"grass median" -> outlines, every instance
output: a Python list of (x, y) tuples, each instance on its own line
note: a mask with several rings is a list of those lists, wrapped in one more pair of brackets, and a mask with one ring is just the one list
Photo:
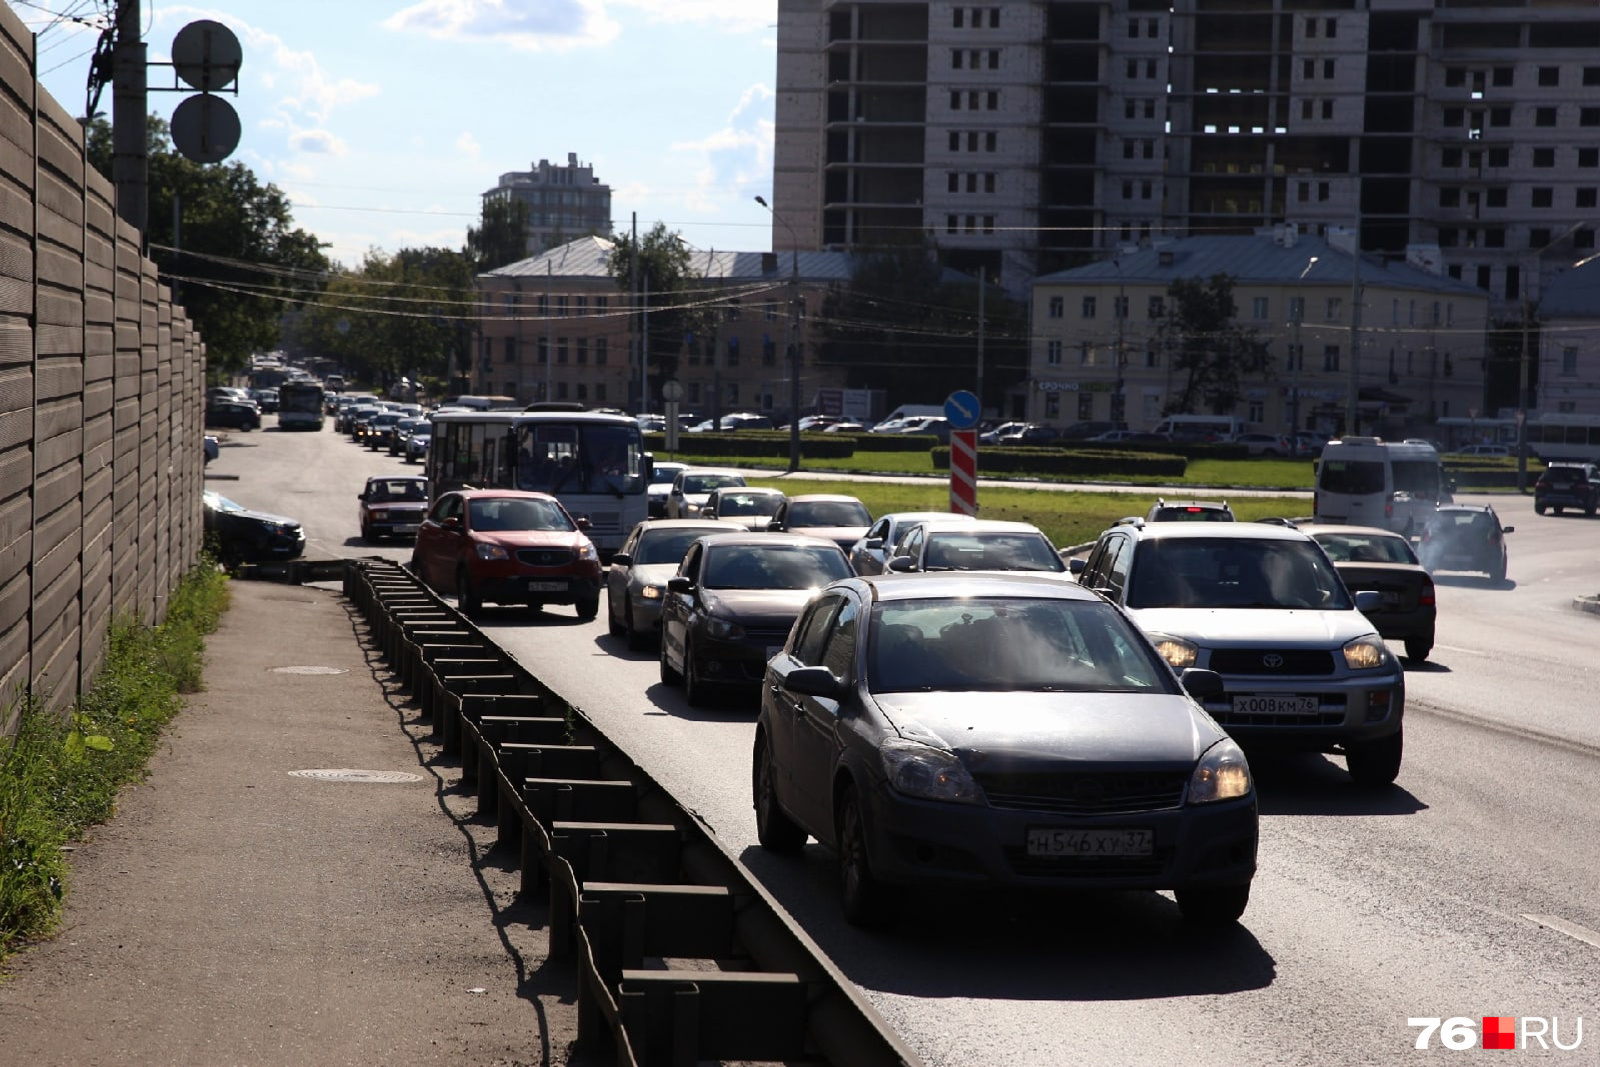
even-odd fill
[(0, 719), (15, 724), (14, 733), (0, 739), (0, 958), (55, 929), (66, 894), (68, 869), (63, 849), (112, 817), (121, 787), (142, 777), (164, 728), (182, 707), (181, 695), (200, 689), (205, 635), (213, 631), (228, 601), (227, 579), (208, 561), (191, 569), (172, 593), (165, 622), (152, 628), (132, 619), (119, 619), (109, 628), (106, 659), (92, 688), (65, 713), (49, 710), (38, 700), (20, 697), (5, 707)]

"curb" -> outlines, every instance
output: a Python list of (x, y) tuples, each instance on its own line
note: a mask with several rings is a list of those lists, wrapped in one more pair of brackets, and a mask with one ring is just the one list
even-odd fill
[(1573, 599), (1573, 606), (1580, 611), (1600, 615), (1600, 595), (1579, 596)]

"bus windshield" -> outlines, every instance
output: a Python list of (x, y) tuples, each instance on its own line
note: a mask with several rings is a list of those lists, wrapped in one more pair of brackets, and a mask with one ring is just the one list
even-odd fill
[(625, 425), (590, 424), (579, 422), (549, 422), (517, 425), (516, 489), (557, 494), (606, 493), (624, 497), (644, 491), (643, 457), (639, 434)]

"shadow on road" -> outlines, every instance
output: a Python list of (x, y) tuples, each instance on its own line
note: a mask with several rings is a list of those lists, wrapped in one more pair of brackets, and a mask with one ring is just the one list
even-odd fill
[(1447, 574), (1433, 572), (1432, 576), (1435, 584), (1453, 587), (1503, 591), (1510, 591), (1517, 588), (1517, 582), (1508, 578), (1497, 582), (1486, 575), (1476, 575), (1463, 573)]
[(1260, 811), (1263, 816), (1284, 815), (1367, 816), (1413, 815), (1427, 809), (1428, 805), (1399, 785), (1374, 788), (1355, 785), (1335, 758), (1314, 753), (1246, 753), (1256, 780)]

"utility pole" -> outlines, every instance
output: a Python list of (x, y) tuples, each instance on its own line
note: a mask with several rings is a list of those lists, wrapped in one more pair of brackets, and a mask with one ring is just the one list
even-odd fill
[(978, 399), (979, 420), (982, 420), (984, 392), (986, 304), (986, 291), (987, 285), (985, 269), (980, 265), (978, 272), (978, 308), (976, 386), (975, 393)]
[(147, 49), (141, 37), (141, 5), (139, 0), (118, 0), (116, 14), (116, 41), (113, 52), (113, 180), (116, 190), (117, 215), (138, 230), (142, 244), (148, 221), (147, 115), (148, 111)]
[[(721, 359), (720, 330), (723, 312), (719, 300), (713, 300), (711, 304), (713, 319), (712, 323), (710, 356), (713, 377), (710, 413), (713, 427), (720, 429), (721, 409)], [(709, 249), (705, 277), (709, 286), (711, 273), (714, 262), (714, 249)]]
[(785, 220), (779, 217), (763, 197), (758, 195), (753, 198), (789, 230), (791, 239), (790, 315), (788, 352), (790, 365), (790, 455), (788, 473), (799, 470), (801, 453), (799, 421), (800, 357), (798, 334), (799, 298), (798, 255), (800, 243), (791, 225)]
[(1349, 329), (1349, 364), (1345, 413), (1345, 424), (1344, 435), (1352, 436), (1358, 433), (1359, 376), (1358, 371), (1359, 339), (1359, 316), (1361, 295), (1360, 274), (1360, 224), (1358, 219), (1352, 237), (1350, 312)]
[(551, 260), (547, 258), (547, 278), (543, 313), (545, 318), (545, 377), (544, 390), (542, 399), (548, 402), (554, 400), (553, 389), (554, 342), (553, 333), (553, 317), (551, 313), (553, 300), (552, 291), (552, 283), (553, 265)]

